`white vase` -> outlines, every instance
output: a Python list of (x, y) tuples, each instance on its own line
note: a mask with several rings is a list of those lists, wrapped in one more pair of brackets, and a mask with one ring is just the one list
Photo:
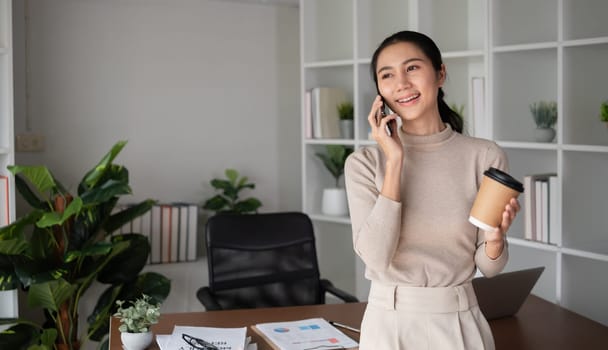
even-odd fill
[(346, 193), (345, 189), (341, 188), (327, 188), (323, 190), (322, 205), (322, 213), (326, 215), (337, 216), (344, 216), (348, 214), (348, 209)]
[(135, 333), (121, 332), (121, 339), (123, 346), (125, 350), (143, 350), (147, 348), (152, 342), (153, 338), (153, 333), (150, 331), (146, 333)]
[(534, 131), (535, 140), (538, 142), (552, 142), (555, 137), (556, 133), (555, 129), (551, 128), (536, 128)]
[(352, 119), (343, 119), (345, 120), (340, 120), (340, 135), (342, 139), (353, 139), (354, 133), (353, 131), (354, 127), (354, 123)]

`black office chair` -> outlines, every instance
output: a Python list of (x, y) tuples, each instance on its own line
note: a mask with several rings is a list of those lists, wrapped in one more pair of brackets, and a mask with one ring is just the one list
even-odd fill
[(312, 222), (306, 214), (295, 212), (278, 213), (242, 215), (234, 214), (222, 214), (211, 217), (206, 224), (206, 242), (208, 255), (209, 285), (198, 290), (197, 297), (207, 310), (214, 310), (319, 304), (324, 304), (326, 291), (347, 302), (358, 302), (357, 298), (335, 287), (329, 280), (321, 279), (318, 266)]

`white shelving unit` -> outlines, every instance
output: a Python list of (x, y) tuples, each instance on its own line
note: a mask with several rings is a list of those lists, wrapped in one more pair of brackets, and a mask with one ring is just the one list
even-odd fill
[[(12, 30), (12, 0), (0, 0), (0, 175), (9, 176), (9, 195), (10, 219), (12, 222), (15, 218), (15, 213), (14, 180), (6, 168), (7, 165), (14, 164), (14, 154), (13, 99)], [(7, 317), (16, 317), (18, 313), (17, 290), (11, 291), (0, 291), (0, 318)]]
[[(608, 289), (608, 227), (605, 223), (608, 205), (608, 187), (602, 181), (608, 174), (608, 130), (598, 119), (600, 102), (607, 99), (608, 27), (603, 16), (608, 12), (608, 2), (588, 0), (525, 0), (510, 1), (488, 0), (300, 0), (302, 122), (304, 126), (304, 92), (316, 86), (340, 86), (351, 94), (355, 109), (355, 138), (346, 140), (306, 139), (302, 132), (303, 207), (319, 227), (331, 226), (332, 232), (320, 231), (319, 236), (342, 235), (341, 248), (332, 250), (333, 257), (344, 268), (341, 276), (353, 276), (356, 293), (361, 299), (366, 299), (368, 284), (363, 278), (363, 267), (352, 251), (349, 217), (330, 217), (320, 214), (322, 189), (334, 181), (314, 154), (328, 144), (343, 144), (358, 148), (375, 143), (367, 139), (367, 115), (376, 92), (369, 71), (371, 54), (382, 39), (399, 30), (408, 29), (422, 31), (434, 39), (442, 51), (448, 74), (445, 90), (448, 103), (464, 104), (465, 125), (470, 134), (495, 140), (508, 153), (512, 175), (520, 179), (529, 174), (553, 172), (558, 174), (558, 190), (562, 243), (553, 245), (524, 240), (523, 210), (509, 232), (511, 258), (506, 270), (542, 265), (547, 267), (533, 293), (608, 325), (608, 305), (604, 302)], [(528, 105), (539, 100), (553, 100), (558, 102), (557, 138), (551, 143), (535, 143), (533, 133), (534, 125)], [(471, 77), (485, 77), (485, 119), (474, 131), (469, 108), (472, 104)], [(344, 263), (353, 258), (358, 264)]]

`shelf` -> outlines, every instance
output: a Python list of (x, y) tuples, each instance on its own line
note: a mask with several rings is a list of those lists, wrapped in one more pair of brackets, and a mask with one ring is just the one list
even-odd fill
[(497, 140), (496, 143), (503, 148), (518, 149), (557, 150), (562, 149), (565, 151), (588, 152), (604, 153), (608, 153), (608, 146), (585, 145), (567, 144), (559, 145), (555, 143), (544, 143), (526, 142), (504, 141)]
[(499, 46), (492, 48), (492, 52), (496, 53), (511, 52), (527, 51), (547, 49), (555, 48), (559, 47), (557, 42), (544, 42), (542, 43), (537, 43), (525, 44), (513, 45)]
[(356, 17), (355, 24), (356, 44), (357, 48), (356, 57), (360, 58), (372, 56), (373, 52), (383, 39), (392, 34), (410, 26), (410, 0), (356, 0), (355, 13)]
[(483, 50), (470, 50), (466, 51), (455, 51), (442, 53), (442, 57), (443, 59), (456, 58), (467, 58), (476, 57), (483, 58), (484, 54), (485, 54)]
[(337, 60), (335, 61), (323, 61), (304, 63), (302, 67), (306, 69), (319, 68), (339, 67), (350, 66), (356, 63), (354, 60)]
[(566, 151), (586, 152), (607, 153), (608, 153), (608, 146), (604, 146), (584, 145), (574, 145), (566, 144), (568, 145), (563, 145), (562, 148)]
[(305, 144), (316, 145), (349, 145), (354, 146), (355, 142), (354, 140), (350, 139), (305, 139), (304, 142)]
[(353, 56), (353, 0), (334, 0), (330, 1), (322, 0), (308, 0), (300, 2), (301, 35), (302, 43), (301, 42), (303, 62), (334, 61), (339, 61), (352, 58)]
[(536, 127), (530, 109), (531, 104), (540, 101), (558, 101), (558, 50), (554, 47), (539, 50), (493, 53), (492, 78), (492, 97), (493, 101), (491, 114), (493, 118), (493, 139), (523, 142), (533, 142), (535, 138), (534, 131)]
[(317, 221), (328, 222), (346, 224), (350, 224), (350, 221), (349, 217), (341, 217), (331, 216), (319, 214), (309, 214), (310, 218)]
[(418, 30), (430, 36), (435, 42), (442, 52), (477, 50), (482, 50), (485, 46), (485, 24), (486, 4), (486, 0), (452, 0), (448, 1), (438, 0), (426, 0), (417, 2), (418, 12)]
[(547, 251), (553, 252), (557, 252), (559, 249), (557, 246), (548, 244), (546, 243), (528, 240), (519, 238), (511, 237), (508, 236), (507, 239), (509, 243), (515, 245), (519, 246), (523, 246), (537, 249)]
[(565, 47), (586, 46), (605, 44), (608, 44), (608, 37), (599, 37), (597, 38), (581, 39), (564, 41), (562, 44)]
[(601, 37), (608, 36), (608, 26), (606, 26), (606, 13), (608, 13), (608, 2), (599, 0), (584, 1), (578, 0), (561, 0), (563, 5), (563, 35), (564, 39), (575, 39)]
[(601, 261), (608, 262), (608, 255), (604, 254), (594, 253), (591, 252), (574, 249), (568, 248), (561, 248), (562, 253), (567, 255), (581, 257), (589, 259), (597, 260)]
[[(585, 269), (605, 275), (608, 261), (608, 244), (605, 219), (608, 202), (608, 187), (604, 183), (604, 175), (608, 173), (608, 129), (598, 118), (600, 103), (607, 99), (608, 70), (601, 69), (608, 60), (608, 27), (604, 18), (608, 10), (608, 1), (592, 0), (536, 0), (532, 1), (470, 0), (321, 0), (304, 0), (304, 16), (311, 15), (317, 18), (305, 18), (301, 28), (305, 42), (302, 48), (302, 75), (304, 90), (323, 84), (343, 87), (352, 94), (355, 111), (354, 140), (324, 139), (303, 140), (303, 208), (316, 222), (344, 224), (339, 230), (351, 223), (348, 217), (333, 217), (320, 214), (323, 189), (335, 182), (314, 154), (329, 144), (351, 145), (357, 148), (377, 145), (376, 141), (368, 139), (369, 126), (367, 116), (377, 92), (370, 74), (371, 57), (377, 45), (388, 35), (401, 30), (417, 30), (430, 36), (440, 47), (448, 75), (444, 85), (447, 104), (464, 106), (465, 125), (476, 125), (470, 121), (472, 100), (471, 81), (472, 77), (484, 77), (484, 114), (481, 118), (482, 133), (466, 132), (494, 140), (507, 154), (510, 174), (519, 179), (531, 174), (556, 173), (559, 179), (558, 200), (561, 240), (560, 246), (525, 239), (523, 213), (512, 223), (509, 234), (510, 258), (505, 271), (543, 265), (547, 268), (533, 291), (547, 299), (571, 305), (574, 311), (594, 315), (576, 287), (584, 283), (598, 286), (589, 300), (601, 300), (608, 290), (608, 282), (596, 281), (592, 274), (584, 277)], [(559, 104), (556, 137), (552, 142), (536, 142), (534, 121), (530, 109), (531, 104), (540, 101), (555, 101)], [(334, 22), (340, 36), (333, 32), (323, 35), (329, 15), (337, 15)], [(368, 287), (358, 275), (357, 292), (364, 294)], [(317, 12), (327, 7), (328, 13)]]
[(557, 150), (559, 147), (556, 143), (548, 143), (526, 142), (508, 141), (504, 141), (496, 140), (497, 144), (504, 148), (523, 149), (527, 149), (550, 150)]
[(512, 45), (556, 41), (558, 40), (558, 7), (559, 1), (555, 0), (543, 1), (508, 1), (490, 0), (490, 23), (493, 35), (491, 39), (493, 45), (498, 46)]

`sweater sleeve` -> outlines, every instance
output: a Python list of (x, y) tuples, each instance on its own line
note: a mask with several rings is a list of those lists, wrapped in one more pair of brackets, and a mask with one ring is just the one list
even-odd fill
[[(477, 247), (475, 257), (475, 263), (484, 276), (491, 277), (496, 275), (502, 271), (508, 260), (508, 245), (506, 240), (501, 255), (495, 259), (491, 259), (485, 252), (485, 236), (483, 230), (478, 229), (477, 234)], [(487, 150), (484, 164), (485, 166), (484, 171), (490, 167), (494, 167), (505, 172), (508, 172), (508, 161), (505, 153), (496, 143), (492, 142)]]
[(375, 181), (378, 169), (377, 162), (368, 150), (363, 149), (348, 156), (345, 166), (345, 181), (353, 234), (353, 244), (355, 252), (360, 256), (368, 269), (381, 272), (386, 270), (390, 264), (395, 253), (400, 234), (401, 222), (401, 204), (381, 195)]

